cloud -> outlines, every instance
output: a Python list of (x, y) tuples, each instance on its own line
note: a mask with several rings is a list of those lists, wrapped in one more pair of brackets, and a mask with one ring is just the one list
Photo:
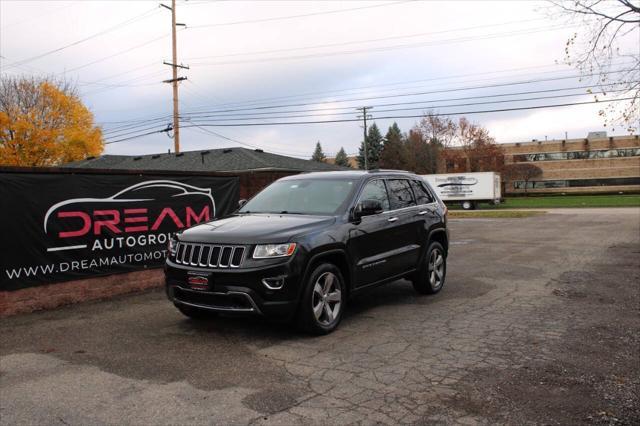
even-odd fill
[[(428, 95), (394, 97), (346, 102), (350, 99), (459, 88), (554, 75), (572, 75), (567, 67), (553, 66), (554, 61), (562, 59), (564, 43), (574, 28), (559, 26), (538, 11), (546, 2), (391, 2), (386, 6), (379, 2), (251, 2), (192, 2), (178, 2), (178, 21), (186, 23), (188, 28), (179, 32), (179, 62), (191, 65), (189, 70), (179, 71), (190, 80), (181, 84), (181, 112), (208, 111), (247, 106), (327, 102), (319, 106), (292, 107), (288, 110), (330, 108), (321, 112), (312, 112), (310, 119), (332, 118), (321, 114), (344, 113), (337, 118), (357, 118), (356, 105), (505, 94), (520, 90), (546, 90), (580, 84), (577, 80), (529, 84), (519, 86), (461, 90)], [(98, 123), (168, 116), (171, 112), (171, 87), (161, 81), (170, 77), (170, 68), (161, 63), (170, 57), (170, 13), (150, 2), (0, 2), (0, 45), (5, 65), (79, 40), (150, 10), (148, 17), (20, 67), (4, 69), (7, 73), (57, 73), (77, 81)], [(355, 153), (362, 138), (361, 122), (327, 124), (207, 128), (225, 136), (269, 150), (300, 156), (310, 155), (318, 139), (327, 153), (335, 153), (343, 146), (348, 153)], [(565, 130), (580, 136), (601, 126), (596, 106), (472, 115), (471, 119), (484, 125), (502, 142), (563, 134)], [(171, 150), (174, 142), (163, 133), (107, 146), (107, 153), (138, 154)], [(196, 128), (183, 129), (182, 149), (196, 149), (234, 145), (229, 141)], [(453, 102), (433, 102), (440, 112), (455, 112), (497, 108), (497, 104), (444, 108)], [(290, 19), (263, 21), (268, 18), (308, 14), (370, 6), (377, 7)], [(418, 118), (397, 119), (404, 132), (409, 130)], [(384, 133), (394, 119), (376, 120)], [(161, 129), (171, 120), (156, 122)], [(237, 22), (233, 25), (199, 26)], [(245, 53), (277, 50), (267, 54)], [(405, 113), (420, 114), (421, 109)], [(293, 55), (306, 57), (282, 59)]]

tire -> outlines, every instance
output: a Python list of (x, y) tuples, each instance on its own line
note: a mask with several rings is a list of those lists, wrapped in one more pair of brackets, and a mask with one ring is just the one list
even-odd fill
[(438, 242), (434, 241), (429, 245), (418, 271), (412, 279), (414, 289), (420, 294), (435, 294), (442, 290), (445, 283), (446, 275), (446, 254), (442, 245)]
[(335, 330), (341, 321), (346, 304), (346, 290), (343, 277), (340, 271), (335, 265), (328, 263), (322, 263), (314, 268), (306, 282), (297, 317), (297, 325), (304, 331), (316, 335), (325, 335)]
[(192, 319), (197, 320), (207, 320), (216, 317), (218, 313), (183, 305), (176, 305), (176, 308), (184, 315)]
[(477, 207), (476, 206), (475, 202), (471, 201), (463, 201), (461, 204), (462, 208), (465, 210), (473, 210)]

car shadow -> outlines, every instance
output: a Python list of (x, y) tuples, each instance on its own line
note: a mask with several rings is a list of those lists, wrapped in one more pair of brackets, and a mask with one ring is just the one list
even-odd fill
[[(248, 316), (223, 314), (204, 320), (197, 320), (186, 318), (179, 325), (179, 329), (186, 333), (195, 331), (203, 335), (222, 333), (226, 338), (235, 338), (241, 340), (251, 340), (256, 346), (267, 345), (289, 340), (297, 340), (301, 338), (312, 338), (314, 337), (298, 329), (295, 320), (286, 321), (270, 319), (256, 315)], [(400, 280), (370, 290), (349, 300), (340, 328), (348, 327), (350, 322), (364, 316), (378, 308), (388, 306), (424, 304), (429, 302), (435, 297), (423, 296), (417, 294), (408, 280)]]

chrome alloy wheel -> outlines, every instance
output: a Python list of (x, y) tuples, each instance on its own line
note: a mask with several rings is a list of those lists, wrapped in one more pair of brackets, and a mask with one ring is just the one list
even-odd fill
[(433, 290), (437, 290), (442, 286), (444, 277), (444, 256), (441, 250), (434, 248), (431, 252), (428, 261), (428, 276), (429, 282)]
[(315, 317), (319, 324), (326, 326), (334, 322), (340, 313), (342, 296), (338, 279), (332, 272), (326, 272), (319, 276), (314, 285), (312, 300), (312, 307)]

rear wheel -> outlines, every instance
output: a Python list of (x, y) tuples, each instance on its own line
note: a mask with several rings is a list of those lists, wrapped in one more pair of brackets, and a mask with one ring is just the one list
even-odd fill
[(465, 210), (474, 210), (476, 207), (476, 203), (472, 201), (463, 201), (461, 204), (462, 208)]
[(434, 294), (439, 292), (444, 285), (446, 276), (446, 254), (442, 245), (435, 241), (430, 244), (417, 274), (412, 279), (413, 286), (416, 291), (421, 294)]
[(305, 331), (318, 335), (328, 334), (334, 330), (340, 323), (346, 302), (346, 295), (343, 278), (339, 269), (334, 264), (324, 263), (317, 266), (310, 275), (305, 287), (298, 315), (298, 324)]
[(205, 320), (213, 318), (217, 316), (217, 313), (189, 306), (183, 305), (176, 305), (177, 309), (184, 315), (192, 319), (197, 320)]

